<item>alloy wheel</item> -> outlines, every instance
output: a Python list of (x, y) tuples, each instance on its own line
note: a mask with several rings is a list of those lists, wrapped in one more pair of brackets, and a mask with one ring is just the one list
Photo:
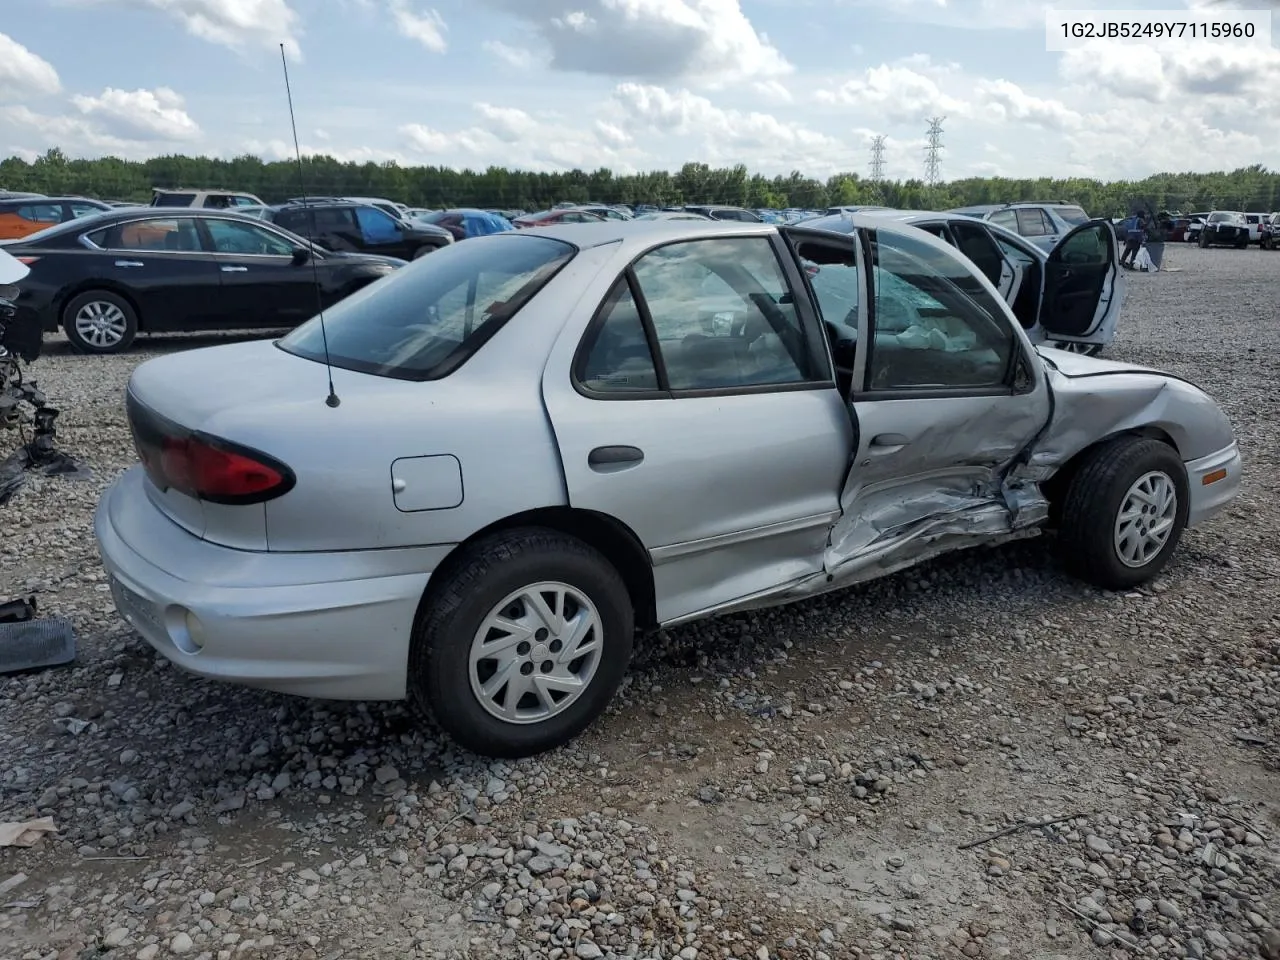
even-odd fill
[(79, 337), (88, 345), (97, 349), (109, 349), (116, 346), (122, 342), (127, 332), (128, 322), (124, 312), (115, 304), (108, 301), (91, 301), (80, 308), (74, 319), (74, 327)]
[(1124, 565), (1133, 568), (1145, 566), (1158, 555), (1168, 541), (1174, 529), (1177, 515), (1177, 492), (1173, 482), (1168, 475), (1160, 471), (1151, 471), (1138, 478), (1124, 495), (1114, 526), (1114, 545), (1117, 556)]

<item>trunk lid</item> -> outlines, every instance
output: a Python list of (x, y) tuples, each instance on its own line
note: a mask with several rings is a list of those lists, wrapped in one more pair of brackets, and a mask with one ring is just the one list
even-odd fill
[[(366, 415), (370, 405), (385, 403), (385, 394), (403, 389), (403, 383), (336, 368), (333, 372), (334, 385), (344, 404), (334, 410), (324, 405), (328, 390), (325, 365), (286, 353), (267, 339), (186, 351), (149, 360), (137, 366), (129, 381), (127, 406), (136, 447), (148, 428), (165, 421), (185, 431), (200, 432), (271, 454), (284, 429), (314, 434), (315, 443), (324, 444), (324, 432)], [(150, 501), (174, 522), (197, 537), (226, 546), (249, 550), (268, 550), (266, 504), (232, 505), (202, 500), (172, 488), (163, 490), (148, 478), (145, 488)]]

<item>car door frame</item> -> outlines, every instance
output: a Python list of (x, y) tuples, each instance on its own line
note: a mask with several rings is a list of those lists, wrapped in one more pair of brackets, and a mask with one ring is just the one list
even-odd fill
[[(186, 332), (204, 329), (216, 316), (220, 290), (220, 280), (217, 267), (209, 253), (197, 222), (192, 224), (201, 248), (196, 251), (178, 251), (99, 246), (89, 239), (91, 235), (149, 221), (194, 221), (198, 218), (187, 213), (191, 208), (148, 207), (148, 213), (124, 218), (109, 224), (88, 228), (78, 235), (81, 243), (92, 251), (104, 266), (101, 275), (109, 285), (128, 292), (138, 312), (140, 328), (147, 332)], [(207, 274), (208, 294), (203, 296), (191, 293), (183, 284), (164, 284), (162, 275), (157, 282), (155, 274), (160, 274), (179, 257), (201, 267), (194, 274)]]
[[(621, 262), (613, 257), (583, 289), (548, 357), (541, 389), (556, 438), (570, 506), (604, 514), (644, 548), (652, 567), (657, 621), (666, 626), (728, 611), (769, 605), (778, 596), (805, 590), (810, 582), (825, 582), (824, 553), (831, 528), (839, 516), (839, 491), (853, 445), (851, 421), (836, 382), (831, 354), (817, 313), (808, 298), (799, 267), (781, 236), (750, 229), (655, 240)], [(827, 379), (721, 388), (594, 394), (577, 381), (576, 371), (617, 285), (643, 257), (671, 244), (744, 238), (768, 240), (807, 338), (818, 344)], [(679, 437), (686, 448), (675, 457), (688, 469), (688, 489), (711, 489), (713, 473), (744, 490), (754, 484), (768, 490), (770, 483), (807, 484), (808, 495), (795, 495), (792, 510), (763, 510), (770, 515), (742, 529), (709, 519), (686, 537), (656, 542), (636, 527), (623, 507), (611, 514), (603, 490), (611, 475), (656, 465), (646, 451), (641, 460), (587, 470), (588, 447), (641, 448), (640, 429), (628, 429), (623, 413), (644, 414), (667, 421), (667, 434)], [(742, 431), (756, 431), (770, 417), (787, 426), (783, 446), (806, 447), (813, 462), (825, 463), (828, 477), (796, 469), (790, 458), (773, 456), (763, 477), (738, 463), (716, 469), (714, 454), (698, 443), (690, 444), (690, 424), (732, 422)], [(655, 364), (663, 364), (650, 319), (644, 321)], [(619, 424), (584, 441), (584, 432), (614, 418)], [(779, 416), (773, 398), (784, 398), (790, 415)], [(758, 442), (750, 447), (746, 456), (759, 467)], [(578, 255), (607, 255), (610, 245), (584, 251)]]
[[(851, 244), (859, 263), (858, 340), (851, 392), (846, 399), (855, 428), (855, 449), (840, 497), (841, 516), (833, 528), (824, 563), (829, 589), (877, 577), (957, 548), (1032, 535), (1048, 514), (1048, 503), (1035, 486), (1014, 480), (1013, 470), (1052, 417), (1052, 407), (1046, 374), (1023, 327), (984, 274), (947, 241), (920, 230), (921, 235), (945, 247), (985, 288), (1014, 347), (1005, 384), (998, 387), (963, 387), (886, 390), (868, 389), (868, 356), (876, 311), (873, 248), (882, 228), (856, 227), (852, 235), (800, 227), (782, 227), (790, 242), (807, 234), (819, 241)], [(982, 449), (948, 448), (960, 431), (979, 423), (984, 424)], [(821, 318), (817, 297), (806, 275), (805, 286)]]
[[(1095, 219), (1070, 230), (1049, 253), (1044, 263), (1040, 310), (1037, 324), (1047, 338), (1056, 341), (1088, 343), (1102, 345), (1110, 342), (1113, 337), (1128, 286), (1119, 263), (1120, 245), (1111, 224), (1106, 219)], [(1064, 276), (1070, 276), (1069, 269), (1059, 264), (1055, 268), (1055, 258), (1059, 259), (1063, 248), (1078, 234), (1089, 230), (1100, 231), (1110, 251), (1109, 263), (1101, 275), (1096, 293), (1091, 325), (1086, 332), (1055, 329), (1053, 317), (1050, 310), (1054, 291), (1053, 286), (1055, 279), (1065, 279), (1063, 275), (1055, 276), (1055, 271), (1069, 270)]]
[[(223, 216), (212, 214), (195, 218), (201, 241), (218, 267), (224, 303), (224, 316), (235, 317), (233, 328), (281, 329), (297, 325), (316, 313), (315, 277), (311, 270), (306, 270), (294, 259), (295, 255), (226, 252), (218, 250), (209, 223), (216, 220), (236, 223), (251, 229), (260, 229), (275, 236), (294, 250), (298, 249), (286, 236), (263, 221), (246, 223), (233, 215)], [(280, 284), (279, 277), (284, 269), (298, 274), (286, 277), (297, 284)], [(291, 287), (305, 283), (305, 293), (298, 297), (290, 296)], [(251, 277), (248, 283), (241, 282), (241, 274)], [(264, 292), (255, 287), (267, 287)], [(216, 326), (228, 326), (224, 321)], [(225, 213), (234, 214), (229, 208)]]
[(961, 244), (961, 239), (957, 231), (961, 229), (970, 229), (978, 231), (990, 242), (1001, 265), (1001, 275), (998, 281), (991, 281), (1000, 296), (1006, 303), (1010, 303), (1020, 281), (1020, 268), (1011, 263), (987, 228), (985, 221), (969, 218), (970, 222), (956, 217), (944, 220), (930, 219), (911, 224), (922, 228), (936, 226), (943, 228), (946, 232), (944, 239), (962, 255), (967, 257)]

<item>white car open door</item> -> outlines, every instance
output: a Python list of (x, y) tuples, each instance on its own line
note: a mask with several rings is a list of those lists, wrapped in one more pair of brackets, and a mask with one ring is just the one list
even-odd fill
[(1119, 253), (1116, 233), (1107, 220), (1093, 220), (1072, 230), (1050, 252), (1047, 258), (1039, 321), (1046, 336), (1056, 346), (1093, 352), (1112, 341), (1126, 290), (1126, 282), (1119, 264)]

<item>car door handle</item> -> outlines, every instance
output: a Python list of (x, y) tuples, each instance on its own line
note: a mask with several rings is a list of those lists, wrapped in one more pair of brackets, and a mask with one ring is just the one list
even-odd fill
[(248, 267), (242, 266), (229, 266), (225, 265), (221, 267), (221, 272), (247, 272)]
[(890, 448), (901, 447), (907, 445), (911, 440), (905, 435), (894, 433), (886, 433), (874, 436), (870, 442), (871, 447)]
[(624, 445), (598, 447), (589, 452), (588, 459), (588, 465), (594, 469), (603, 469), (641, 463), (644, 458), (643, 451), (636, 447)]
[(143, 267), (144, 263), (140, 261), (124, 260), (117, 260), (114, 265), (118, 267), (128, 268)]

